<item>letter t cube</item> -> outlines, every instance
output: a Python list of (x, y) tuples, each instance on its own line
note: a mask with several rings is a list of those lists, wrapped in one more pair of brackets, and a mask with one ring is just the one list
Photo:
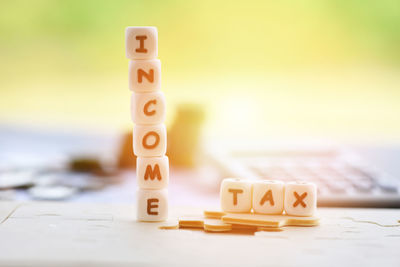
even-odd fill
[(223, 211), (228, 212), (250, 212), (252, 207), (252, 185), (249, 181), (231, 178), (222, 180), (220, 196), (221, 198), (221, 207)]

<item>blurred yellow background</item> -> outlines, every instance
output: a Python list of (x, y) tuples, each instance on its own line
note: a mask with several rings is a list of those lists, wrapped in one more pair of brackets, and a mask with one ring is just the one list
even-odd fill
[(131, 127), (129, 108), (130, 94), (127, 83), (128, 61), (125, 57), (124, 31), (126, 26), (157, 26), (159, 33), (159, 57), (162, 62), (162, 88), (168, 100), (168, 124), (172, 121), (177, 105), (188, 102), (202, 104), (206, 112), (205, 135), (210, 138), (227, 136), (242, 137), (321, 137), (338, 140), (387, 143), (400, 141), (400, 5), (398, 0), (363, 0), (245, 1), (59, 1), (44, 0), (40, 1), (0, 1), (0, 124), (63, 129), (67, 130), (82, 129), (99, 132), (117, 131)]

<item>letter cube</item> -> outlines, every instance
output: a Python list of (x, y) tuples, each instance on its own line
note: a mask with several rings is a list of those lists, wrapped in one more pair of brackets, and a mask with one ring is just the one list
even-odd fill
[(137, 219), (140, 221), (165, 221), (168, 217), (168, 193), (167, 189), (158, 190), (154, 190), (138, 189), (137, 194)]
[(127, 27), (125, 31), (126, 53), (126, 57), (131, 60), (142, 59), (153, 59), (157, 57), (158, 51), (158, 35), (156, 27)]
[(163, 156), (161, 157), (146, 157), (148, 158), (139, 157), (137, 158), (136, 171), (136, 176), (137, 182), (140, 188), (145, 189), (162, 189), (167, 187), (169, 179), (169, 161), (167, 156)]
[(223, 180), (221, 184), (220, 194), (221, 202), (221, 207), (223, 211), (228, 212), (250, 212), (252, 207), (252, 185), (250, 181), (233, 178), (229, 178)]
[(165, 98), (163, 92), (156, 92), (152, 93), (133, 93), (131, 97), (131, 107), (132, 121), (136, 124), (158, 124), (163, 123), (165, 119), (166, 111)]
[(133, 129), (133, 148), (134, 154), (140, 157), (159, 157), (165, 155), (167, 147), (166, 136), (167, 136), (165, 124), (158, 124), (156, 125), (135, 125)]
[(255, 181), (253, 184), (253, 201), (252, 205), (254, 213), (267, 214), (282, 214), (284, 209), (284, 192), (285, 186), (282, 181), (276, 181), (262, 180), (260, 181)]
[(160, 60), (156, 59), (149, 60), (137, 60), (129, 62), (129, 87), (131, 91), (138, 92), (153, 92), (160, 89), (161, 83), (161, 64)]
[(286, 184), (285, 191), (285, 197), (284, 202), (285, 210), (286, 214), (296, 216), (312, 216), (316, 210), (317, 196), (316, 190), (316, 186), (314, 183), (304, 182), (291, 182)]

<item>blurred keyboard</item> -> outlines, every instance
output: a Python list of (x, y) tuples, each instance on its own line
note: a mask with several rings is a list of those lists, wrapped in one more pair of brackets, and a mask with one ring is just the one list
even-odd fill
[(318, 188), (318, 206), (345, 207), (400, 207), (400, 180), (381, 171), (371, 165), (362, 161), (353, 154), (341, 151), (331, 150), (294, 150), (290, 151), (268, 150), (245, 150), (237, 151), (233, 150), (223, 154), (217, 153), (212, 155), (213, 160), (217, 163), (224, 176), (238, 177), (249, 179), (256, 179), (279, 180), (286, 182), (293, 181), (308, 181), (316, 183)]

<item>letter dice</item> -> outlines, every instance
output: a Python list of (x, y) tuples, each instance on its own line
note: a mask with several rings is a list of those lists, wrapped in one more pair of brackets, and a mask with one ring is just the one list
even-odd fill
[(157, 125), (135, 125), (133, 129), (133, 146), (134, 154), (140, 157), (159, 157), (163, 156), (166, 152), (167, 145), (166, 138), (166, 128), (164, 124), (159, 124)]
[(150, 60), (135, 60), (129, 62), (129, 87), (131, 91), (138, 92), (153, 92), (159, 90), (161, 85), (161, 63), (159, 59), (152, 59)]
[(284, 192), (285, 186), (283, 182), (279, 181), (260, 180), (262, 181), (257, 181), (253, 183), (253, 202), (252, 204), (254, 213), (267, 214), (282, 214), (284, 207)]
[(317, 197), (316, 190), (316, 185), (312, 183), (306, 182), (291, 182), (286, 184), (285, 192), (285, 196), (284, 203), (286, 214), (296, 216), (312, 216), (316, 210)]
[(135, 124), (158, 124), (163, 123), (165, 119), (166, 111), (165, 98), (163, 92), (156, 92), (154, 93), (138, 93), (132, 94), (131, 99), (131, 109), (132, 119)]
[(147, 189), (162, 189), (167, 187), (169, 179), (169, 161), (167, 155), (162, 157), (149, 157), (145, 158), (141, 157), (138, 157), (136, 167), (137, 181), (140, 188)]
[(131, 60), (142, 59), (152, 59), (157, 57), (158, 53), (158, 35), (156, 27), (127, 27), (125, 31), (126, 53), (126, 57)]
[(157, 190), (153, 190), (139, 189), (137, 192), (137, 219), (140, 221), (163, 221), (167, 219), (168, 215), (168, 194), (167, 189)]
[(233, 178), (223, 179), (221, 186), (221, 190), (220, 194), (221, 200), (221, 207), (223, 211), (228, 212), (250, 212), (252, 207), (252, 185), (250, 181), (237, 179)]

